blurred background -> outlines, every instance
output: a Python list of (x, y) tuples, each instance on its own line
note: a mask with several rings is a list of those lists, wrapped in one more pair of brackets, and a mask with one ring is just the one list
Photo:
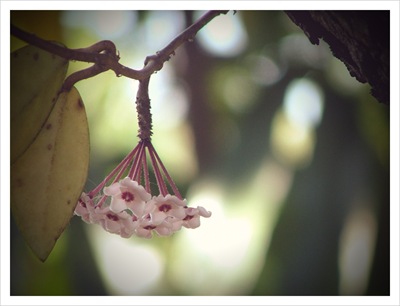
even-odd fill
[[(217, 17), (199, 32), (194, 41), (179, 48), (162, 70), (152, 76), (150, 86), (154, 129), (153, 144), (190, 206), (202, 205), (214, 214), (196, 230), (183, 229), (172, 237), (147, 240), (134, 237), (127, 239), (104, 232), (100, 226), (86, 224), (75, 216), (45, 263), (41, 263), (26, 246), (13, 222), (11, 230), (11, 295), (389, 295), (389, 108), (378, 103), (369, 93), (371, 87), (360, 83), (350, 76), (343, 63), (334, 57), (326, 44), (312, 45), (302, 31), (281, 11), (239, 11)], [(135, 69), (142, 68), (144, 59), (163, 47), (204, 12), (178, 11), (13, 11), (10, 17), (14, 24), (45, 39), (58, 41), (70, 48), (86, 47), (100, 40), (112, 40), (119, 50), (122, 64)], [(135, 100), (138, 82), (124, 77), (117, 78), (112, 71), (75, 84), (85, 103), (90, 128), (91, 160), (86, 191), (93, 189), (138, 142)], [(69, 73), (88, 67), (86, 63), (71, 62)], [(11, 38), (12, 51), (24, 45), (21, 41)]]

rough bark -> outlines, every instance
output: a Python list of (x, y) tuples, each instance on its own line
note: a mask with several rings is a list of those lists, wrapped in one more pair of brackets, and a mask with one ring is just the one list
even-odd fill
[(333, 54), (345, 64), (350, 74), (363, 84), (367, 82), (372, 86), (371, 93), (379, 102), (389, 105), (389, 95), (390, 71), (389, 67), (390, 21), (390, 11), (286, 11), (286, 13), (293, 22), (301, 28), (308, 37), (311, 43), (318, 45), (321, 38), (329, 45)]

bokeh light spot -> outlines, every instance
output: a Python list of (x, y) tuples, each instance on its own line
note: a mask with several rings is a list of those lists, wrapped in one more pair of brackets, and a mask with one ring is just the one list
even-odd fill
[(308, 38), (301, 31), (300, 33), (294, 33), (286, 36), (281, 40), (280, 47), (280, 53), (285, 60), (292, 65), (297, 66), (309, 66), (315, 68), (323, 68), (326, 66), (327, 60), (331, 55), (328, 45), (321, 39), (319, 46), (311, 44)]
[(292, 123), (307, 127), (314, 127), (321, 121), (323, 109), (323, 97), (321, 89), (312, 81), (305, 79), (298, 79), (291, 82), (286, 90), (284, 100), (284, 111), (288, 118)]
[(376, 220), (371, 210), (366, 208), (364, 204), (364, 207), (355, 208), (351, 211), (346, 220), (340, 238), (339, 260), (340, 282), (340, 294), (345, 295), (360, 295), (365, 294), (371, 263), (373, 258), (377, 227)]
[(117, 39), (123, 36), (128, 35), (135, 25), (137, 20), (137, 12), (133, 11), (66, 11), (62, 13), (61, 23), (65, 26), (75, 28), (86, 28), (91, 30), (102, 39)]
[(177, 35), (183, 30), (184, 26), (184, 16), (182, 11), (149, 11), (146, 20), (145, 19), (144, 33), (143, 33), (148, 49), (154, 52), (162, 48), (167, 44)]
[(119, 295), (138, 295), (145, 294), (150, 291), (152, 287), (157, 281), (161, 277), (164, 265), (162, 258), (155, 249), (148, 245), (144, 245), (131, 240), (123, 239), (117, 235), (111, 235), (98, 227), (91, 226), (89, 229), (89, 235), (92, 245), (97, 263), (106, 286), (110, 294)]
[(282, 72), (279, 66), (270, 57), (264, 56), (254, 56), (249, 56), (248, 60), (251, 68), (252, 74), (251, 76), (254, 82), (258, 84), (267, 86), (275, 84), (276, 82), (280, 80), (282, 76)]
[(313, 131), (309, 127), (294, 124), (288, 118), (284, 112), (278, 112), (275, 116), (272, 124), (271, 137), (271, 144), (274, 155), (283, 163), (295, 168), (299, 167), (300, 168), (308, 165), (311, 160), (315, 142), (315, 137)]
[[(199, 32), (197, 36), (202, 47), (213, 55), (224, 57), (231, 57), (236, 56), (242, 52), (247, 45), (248, 38), (243, 26), (243, 24), (239, 12), (234, 16), (228, 13), (227, 15), (221, 15), (216, 18)], [(205, 13), (199, 10), (195, 15), (196, 19)]]
[(258, 90), (258, 86), (253, 82), (251, 80), (245, 70), (237, 69), (233, 69), (230, 74), (226, 76), (222, 89), (224, 97), (224, 101), (229, 108), (236, 113), (246, 113), (252, 109), (252, 107), (256, 101)]
[(271, 138), (272, 149), (277, 158), (289, 165), (293, 167), (303, 167), (309, 164), (312, 157), (315, 145), (315, 129), (322, 119), (323, 111), (323, 93), (319, 86), (310, 80), (304, 78), (293, 80), (288, 86), (285, 92), (282, 109), (277, 112), (272, 123)]

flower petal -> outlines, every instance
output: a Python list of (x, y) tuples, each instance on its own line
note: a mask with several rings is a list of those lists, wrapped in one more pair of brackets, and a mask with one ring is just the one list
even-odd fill
[(169, 228), (165, 226), (161, 226), (154, 229), (157, 233), (158, 234), (161, 236), (168, 236), (172, 234), (172, 230)]
[(163, 212), (157, 211), (157, 210), (149, 215), (151, 215), (151, 224), (155, 226), (159, 225), (160, 224), (166, 219), (167, 215)]
[(183, 207), (179, 207), (175, 209), (173, 209), (171, 210), (169, 214), (169, 215), (174, 217), (178, 219), (182, 219), (185, 218), (186, 214), (185, 209)]
[(188, 220), (183, 222), (183, 226), (187, 228), (191, 228), (194, 229), (200, 226), (200, 220), (199, 216), (196, 216)]
[(103, 188), (103, 192), (104, 194), (109, 196), (113, 196), (117, 195), (121, 193), (121, 189), (120, 188), (121, 186), (119, 182), (116, 182), (109, 186)]
[(174, 232), (178, 231), (182, 228), (183, 222), (182, 220), (175, 220), (171, 222), (170, 222), (172, 226), (171, 230)]
[(187, 203), (186, 199), (180, 199), (176, 196), (175, 195), (167, 194), (163, 200), (169, 203), (173, 204), (177, 206), (181, 206), (183, 207), (187, 205)]
[(135, 230), (137, 236), (140, 237), (148, 239), (152, 238), (152, 235), (151, 230), (146, 229), (142, 227), (140, 227)]
[(145, 213), (145, 207), (146, 203), (143, 201), (139, 202), (138, 202), (131, 205), (126, 206), (130, 208), (130, 209), (137, 218), (141, 218)]
[(111, 233), (119, 234), (120, 230), (121, 230), (121, 226), (118, 221), (111, 220), (107, 218), (105, 219), (105, 223), (104, 225), (106, 230)]
[(121, 181), (120, 182), (121, 186), (125, 187), (135, 195), (135, 199), (139, 198), (141, 200), (145, 201), (149, 201), (151, 198), (151, 194), (148, 193), (143, 186), (139, 185), (137, 181), (131, 180), (128, 176)]
[(125, 201), (122, 199), (118, 197), (112, 197), (111, 203), (110, 206), (110, 210), (115, 213), (119, 213), (128, 208)]
[(191, 207), (187, 207), (189, 208), (186, 208), (186, 214), (189, 216), (193, 216), (198, 214), (199, 212), (199, 210), (195, 208)]
[(212, 214), (211, 212), (206, 210), (204, 207), (200, 206), (197, 207), (197, 208), (199, 212), (199, 215), (203, 217), (209, 218)]

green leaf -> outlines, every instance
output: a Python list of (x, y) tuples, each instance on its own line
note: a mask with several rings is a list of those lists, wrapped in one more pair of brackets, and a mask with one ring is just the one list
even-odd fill
[(68, 66), (68, 61), (62, 58), (33, 46), (28, 45), (11, 53), (11, 163), (15, 162), (34, 140), (51, 111), (57, 98), (60, 89), (65, 78)]
[(89, 160), (89, 136), (87, 119), (85, 109), (78, 91), (74, 87), (69, 93), (61, 93), (51, 113), (34, 141), (23, 154), (11, 167), (11, 207), (13, 216), (19, 229), (27, 243), (40, 260), (45, 261), (59, 237), (65, 229), (69, 222), (84, 186), (87, 176)]

